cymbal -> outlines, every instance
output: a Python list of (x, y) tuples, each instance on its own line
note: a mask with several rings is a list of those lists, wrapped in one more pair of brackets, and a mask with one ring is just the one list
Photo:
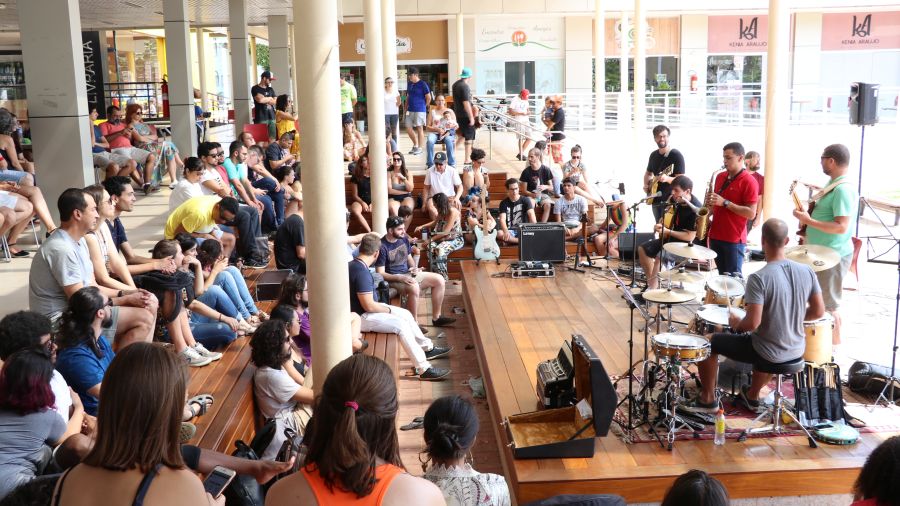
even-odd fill
[(745, 292), (745, 287), (743, 283), (740, 279), (722, 275), (714, 276), (707, 280), (707, 287), (718, 294), (724, 295), (727, 293), (729, 297), (735, 297), (742, 296)]
[(660, 304), (679, 304), (693, 300), (697, 297), (694, 293), (684, 289), (676, 288), (671, 289), (654, 289), (643, 292), (643, 298), (647, 301)]
[(825, 246), (817, 245), (798, 245), (785, 249), (785, 256), (790, 260), (809, 266), (816, 272), (826, 270), (838, 264), (841, 260), (840, 254), (837, 251)]
[(666, 251), (674, 255), (685, 258), (701, 260), (708, 260), (716, 258), (717, 254), (710, 249), (702, 246), (691, 243), (677, 242), (665, 243), (663, 247)]
[(660, 272), (659, 277), (673, 282), (694, 283), (700, 283), (704, 280), (704, 276), (694, 271), (687, 271), (683, 268), (673, 269)]

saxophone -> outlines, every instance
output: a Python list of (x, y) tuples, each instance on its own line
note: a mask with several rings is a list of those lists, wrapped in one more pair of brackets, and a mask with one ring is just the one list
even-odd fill
[(721, 170), (714, 171), (708, 183), (702, 206), (697, 211), (697, 216), (695, 224), (696, 234), (696, 238), (700, 240), (705, 240), (709, 230), (711, 215), (710, 209), (707, 206), (707, 201), (713, 189), (713, 185), (716, 177), (721, 171)]

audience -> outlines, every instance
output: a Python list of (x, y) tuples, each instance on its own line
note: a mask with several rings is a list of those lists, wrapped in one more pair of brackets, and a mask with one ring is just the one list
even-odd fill
[(132, 129), (131, 140), (136, 147), (151, 152), (158, 163), (151, 165), (153, 169), (153, 183), (158, 185), (162, 179), (163, 173), (162, 169), (164, 163), (166, 171), (170, 177), (169, 189), (172, 189), (177, 182), (177, 175), (176, 170), (178, 165), (184, 165), (177, 148), (173, 142), (169, 140), (160, 139), (153, 128), (143, 122), (142, 107), (138, 104), (130, 104), (126, 107), (125, 124)]
[(14, 140), (12, 135), (17, 128), (17, 121), (15, 117), (11, 112), (4, 108), (0, 108), (0, 157), (6, 165), (0, 171), (0, 181), (7, 182), (13, 182), (23, 186), (34, 186), (34, 176), (20, 162)]
[(268, 317), (265, 312), (259, 310), (254, 301), (241, 271), (237, 267), (228, 265), (227, 257), (223, 254), (223, 248), (220, 242), (214, 239), (204, 240), (197, 248), (196, 256), (203, 270), (204, 288), (207, 289), (213, 286), (221, 287), (239, 312), (242, 318), (255, 326)]
[(442, 193), (437, 193), (432, 198), (432, 207), (435, 211), (435, 218), (431, 221), (415, 228), (413, 232), (418, 234), (422, 230), (431, 230), (430, 242), (428, 244), (430, 264), (432, 269), (442, 276), (445, 280), (448, 279), (447, 260), (450, 253), (460, 249), (465, 245), (461, 227), (461, 213), (459, 209), (452, 207), (446, 195)]
[(424, 201), (424, 209), (433, 221), (437, 218), (438, 212), (432, 201), (433, 196), (439, 194), (444, 194), (450, 202), (450, 205), (456, 209), (461, 209), (461, 204), (460, 200), (463, 190), (462, 182), (458, 173), (453, 167), (447, 168), (446, 163), (447, 158), (445, 154), (439, 152), (434, 155), (434, 166), (427, 170), (424, 182), (424, 189), (422, 197)]
[(321, 394), (316, 399), (304, 442), (308, 447), (305, 464), (300, 471), (279, 481), (269, 490), (266, 503), (271, 506), (283, 506), (299, 504), (327, 504), (359, 501), (362, 497), (386, 506), (403, 505), (434, 505), (445, 504), (440, 491), (430, 482), (406, 473), (400, 457), (396, 425), (398, 406), (396, 379), (392, 370), (382, 360), (359, 353), (342, 361), (331, 370), (324, 382)]
[[(488, 170), (485, 164), (486, 155), (485, 151), (479, 148), (473, 148), (471, 154), (471, 165), (464, 165), (462, 179), (464, 195), (473, 196), (480, 196), (482, 191), (488, 191), (490, 186), (490, 180)], [(485, 198), (489, 200), (486, 193)]]
[(552, 186), (553, 174), (547, 166), (542, 164), (542, 152), (538, 147), (530, 149), (527, 156), (528, 164), (519, 177), (520, 187), (520, 192), (531, 199), (535, 209), (540, 208), (542, 213), (540, 220), (542, 222), (547, 222), (554, 202), (554, 200), (551, 194), (555, 191)]
[(103, 388), (103, 397), (99, 407), (96, 443), (84, 460), (61, 477), (55, 492), (54, 503), (63, 506), (132, 503), (179, 505), (213, 504), (225, 506), (224, 496), (214, 500), (204, 489), (202, 482), (192, 470), (187, 469), (179, 447), (179, 437), (187, 390), (188, 377), (182, 361), (166, 348), (151, 343), (141, 343), (125, 348), (109, 365)]
[(102, 131), (99, 125), (95, 124), (99, 117), (99, 113), (95, 107), (92, 107), (89, 114), (90, 121), (93, 164), (97, 167), (104, 171), (104, 178), (121, 175), (122, 176), (132, 177), (138, 185), (143, 185), (143, 176), (137, 167), (137, 163), (133, 160), (121, 154), (108, 152), (109, 144), (107, 140), (103, 135)]
[(236, 196), (241, 203), (249, 207), (255, 208), (256, 212), (261, 214), (263, 229), (275, 230), (276, 216), (271, 199), (264, 191), (253, 187), (247, 177), (247, 167), (246, 163), (247, 149), (238, 141), (233, 141), (229, 147), (229, 155), (223, 163), (231, 189), (230, 196)]
[(95, 278), (97, 285), (116, 290), (130, 291), (137, 289), (135, 285), (125, 260), (119, 255), (106, 222), (115, 217), (115, 209), (109, 194), (102, 185), (97, 184), (85, 188), (84, 191), (92, 197), (97, 204), (98, 212), (100, 219), (94, 229), (84, 236), (92, 264)]
[(729, 498), (726, 490), (720, 481), (701, 470), (694, 469), (687, 472), (678, 477), (667, 492), (660, 506), (680, 506), (684, 505), (705, 506), (729, 506)]
[(467, 400), (455, 395), (438, 398), (429, 407), (425, 413), (423, 422), (426, 460), (423, 464), (424, 478), (436, 484), (441, 491), (448, 506), (505, 506), (511, 503), (509, 488), (503, 476), (488, 473), (484, 474), (474, 470), (471, 465), (471, 453), (479, 428), (478, 415), (473, 405)]
[(282, 166), (274, 171), (274, 175), (279, 185), (284, 191), (284, 217), (289, 216), (292, 214), (302, 214), (302, 187), (297, 172), (299, 168), (299, 164), (295, 166)]
[(9, 182), (0, 182), (0, 235), (7, 235), (8, 251), (11, 257), (26, 257), (31, 256), (29, 252), (15, 248), (17, 237), (29, 223), (33, 215), (33, 206), (24, 198), (14, 192), (15, 183)]
[(294, 141), (291, 146), (290, 151), (295, 157), (299, 155), (299, 142), (297, 128), (298, 117), (294, 114), (293, 107), (293, 101), (287, 94), (283, 94), (276, 97), (275, 110), (276, 134), (276, 138), (281, 138), (285, 133), (290, 132), (294, 134)]
[[(413, 179), (408, 172), (403, 154), (398, 151), (394, 151), (391, 156), (392, 163), (388, 174), (389, 180), (388, 193), (389, 201), (388, 203), (390, 215), (396, 216), (401, 206), (406, 206), (412, 210), (415, 206), (415, 200), (412, 195), (415, 188)], [(404, 221), (407, 228), (411, 220), (411, 212), (409, 219)]]
[(900, 436), (893, 436), (883, 441), (867, 458), (853, 487), (854, 501), (851, 506), (900, 506)]
[(142, 189), (145, 195), (159, 188), (150, 184), (153, 179), (153, 171), (157, 161), (157, 156), (149, 151), (132, 145), (132, 136), (135, 128), (123, 122), (121, 110), (116, 105), (110, 105), (107, 109), (107, 121), (100, 125), (102, 135), (108, 142), (111, 153), (120, 155), (128, 158), (143, 166), (143, 182)]
[(202, 185), (200, 182), (204, 167), (199, 158), (195, 157), (189, 157), (184, 160), (183, 178), (179, 180), (170, 194), (169, 199), (169, 210), (170, 212), (189, 199), (198, 196), (203, 195)]
[(352, 201), (348, 208), (350, 212), (365, 231), (370, 232), (371, 228), (363, 213), (367, 213), (371, 211), (371, 186), (369, 157), (365, 156), (360, 158), (354, 166), (350, 180), (351, 199)]
[(283, 223), (279, 226), (274, 238), (274, 255), (277, 269), (288, 269), (302, 274), (306, 274), (306, 255), (305, 226), (303, 218), (297, 214), (289, 214)]

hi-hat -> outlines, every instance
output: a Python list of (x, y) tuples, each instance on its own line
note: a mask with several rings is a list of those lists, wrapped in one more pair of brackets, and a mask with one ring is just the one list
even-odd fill
[(816, 245), (798, 245), (785, 249), (785, 255), (787, 259), (809, 266), (816, 272), (826, 270), (838, 264), (841, 260), (840, 254), (835, 250), (826, 246)]
[(687, 271), (683, 268), (673, 269), (660, 272), (658, 276), (662, 279), (668, 280), (672, 282), (693, 283), (700, 283), (704, 280), (704, 276), (695, 271)]
[(676, 256), (686, 258), (700, 260), (710, 260), (716, 258), (717, 254), (711, 249), (691, 243), (677, 242), (665, 243), (663, 247), (666, 251)]
[(646, 301), (661, 304), (679, 304), (693, 300), (697, 297), (694, 293), (687, 290), (676, 288), (671, 289), (655, 289), (647, 290), (641, 294)]

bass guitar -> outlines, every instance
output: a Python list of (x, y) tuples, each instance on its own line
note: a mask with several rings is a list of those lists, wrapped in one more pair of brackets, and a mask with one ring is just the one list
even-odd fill
[[(814, 210), (816, 203), (815, 201), (809, 201), (808, 206), (805, 208), (799, 196), (797, 195), (796, 190), (797, 185), (800, 184), (800, 180), (794, 180), (790, 186), (789, 193), (794, 204), (795, 209), (799, 211), (806, 211), (811, 215)], [(800, 244), (804, 244), (806, 235), (807, 225), (805, 224), (800, 224), (796, 233), (799, 237), (798, 242)]]
[(486, 189), (481, 187), (482, 221), (480, 225), (475, 227), (474, 233), (476, 238), (474, 249), (474, 257), (478, 260), (496, 261), (500, 256), (500, 248), (496, 240), (497, 234), (496, 226), (493, 230), (487, 231), (488, 221), (488, 210), (485, 199)]
[[(674, 164), (671, 165), (662, 170), (659, 174), (653, 176), (649, 182), (648, 187), (649, 187), (649, 191), (648, 195), (655, 195), (659, 189), (659, 181), (662, 176), (671, 176), (674, 170)], [(656, 199), (652, 197), (646, 199), (646, 204), (653, 204)]]

